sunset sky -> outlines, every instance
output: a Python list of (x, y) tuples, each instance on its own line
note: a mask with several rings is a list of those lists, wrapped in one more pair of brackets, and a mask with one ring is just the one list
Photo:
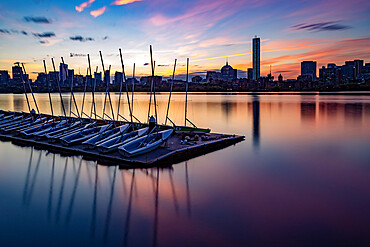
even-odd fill
[(295, 78), (300, 72), (300, 62), (304, 60), (316, 60), (319, 67), (331, 62), (342, 65), (345, 60), (362, 59), (370, 63), (370, 2), (366, 0), (309, 0), (284, 1), (264, 0), (171, 0), (86, 0), (62, 0), (44, 0), (12, 1), (0, 0), (0, 69), (10, 70), (13, 63), (18, 61), (26, 63), (27, 72), (31, 74), (31, 78), (36, 78), (36, 72), (43, 72), (42, 60), (46, 59), (50, 70), (50, 58), (55, 57), (58, 64), (61, 56), (78, 73), (85, 74), (87, 65), (86, 53), (91, 55), (93, 68), (101, 65), (98, 52), (102, 51), (106, 67), (112, 64), (112, 75), (115, 70), (121, 70), (118, 49), (122, 48), (127, 75), (131, 75), (132, 65), (136, 63), (136, 76), (149, 75), (150, 69), (149, 44), (153, 45), (154, 57), (157, 66), (156, 74), (166, 76), (172, 73), (172, 66), (175, 58), (179, 60), (177, 74), (185, 73), (185, 58), (190, 57), (190, 73), (204, 75), (204, 71), (220, 69), (224, 65), (227, 58), (232, 66), (238, 69), (238, 77), (245, 77), (245, 70), (251, 66), (251, 39), (256, 35), (261, 37), (261, 75), (267, 75), (270, 65), (275, 76), (281, 73), (286, 78)]

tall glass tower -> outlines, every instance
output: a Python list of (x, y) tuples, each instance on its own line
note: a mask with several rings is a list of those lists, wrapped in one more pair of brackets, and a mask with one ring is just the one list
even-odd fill
[(253, 52), (253, 80), (255, 80), (259, 79), (260, 75), (260, 38), (256, 38), (258, 37), (256, 35), (254, 39), (253, 37), (253, 43), (252, 41), (253, 48), (252, 46)]

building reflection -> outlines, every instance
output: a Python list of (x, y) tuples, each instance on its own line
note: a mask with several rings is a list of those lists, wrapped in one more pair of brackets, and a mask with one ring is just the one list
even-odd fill
[(301, 102), (301, 119), (303, 123), (310, 123), (315, 122), (316, 114), (316, 104), (314, 103)]
[(260, 144), (260, 105), (259, 96), (257, 95), (253, 95), (252, 108), (253, 106), (253, 146), (257, 149), (259, 148)]

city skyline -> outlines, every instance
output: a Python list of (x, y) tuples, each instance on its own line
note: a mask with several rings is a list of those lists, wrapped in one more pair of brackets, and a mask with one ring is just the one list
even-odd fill
[[(51, 70), (50, 58), (54, 57), (58, 64), (62, 55), (68, 65), (75, 69), (75, 73), (85, 74), (87, 63), (86, 54), (90, 53), (93, 67), (98, 65), (101, 72), (98, 50), (102, 50), (106, 65), (112, 65), (112, 72), (121, 71), (117, 48), (122, 48), (127, 75), (131, 74), (133, 63), (136, 62), (136, 75), (141, 76), (150, 75), (149, 43), (154, 47), (154, 58), (157, 62), (156, 74), (167, 77), (172, 73), (173, 59), (178, 58), (178, 66), (176, 74), (184, 74), (186, 57), (190, 57), (190, 71), (193, 75), (200, 74), (204, 76), (206, 71), (217, 70), (228, 61), (238, 72), (238, 77), (246, 77), (247, 68), (252, 68), (252, 38), (256, 35), (261, 38), (261, 76), (267, 75), (271, 64), (273, 75), (283, 74), (284, 78), (296, 78), (300, 73), (300, 61), (318, 61), (317, 68), (330, 63), (343, 64), (346, 60), (359, 59), (367, 61), (370, 59), (370, 45), (369, 19), (368, 15), (370, 4), (366, 1), (357, 0), (350, 3), (346, 1), (312, 1), (299, 3), (268, 1), (174, 1), (170, 3), (162, 0), (150, 1), (85, 1), (59, 1), (51, 3), (42, 1), (23, 1), (20, 9), (19, 3), (0, 1), (0, 70), (9, 70), (14, 62), (25, 62), (31, 79), (36, 79), (36, 72), (43, 72), (42, 60), (46, 59), (48, 70)], [(321, 14), (320, 9), (331, 7), (331, 11)]]

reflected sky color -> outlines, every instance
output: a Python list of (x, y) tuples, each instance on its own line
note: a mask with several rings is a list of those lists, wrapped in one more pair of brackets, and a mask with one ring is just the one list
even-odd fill
[[(316, 60), (319, 67), (331, 62), (341, 65), (345, 60), (362, 59), (369, 61), (370, 48), (369, 16), (370, 6), (369, 1), (363, 0), (291, 1), (257, 0), (192, 0), (188, 1), (176, 0), (171, 1), (161, 0), (131, 0), (45, 1), (39, 0), (17, 1), (0, 1), (0, 69), (10, 70), (13, 63), (17, 61), (24, 61), (29, 72), (43, 72), (42, 60), (46, 58), (50, 70), (50, 58), (55, 57), (58, 63), (62, 55), (68, 64), (75, 69), (75, 73), (86, 73), (87, 59), (84, 55), (91, 53), (93, 67), (100, 65), (98, 50), (102, 50), (106, 64), (112, 65), (112, 72), (120, 69), (118, 48), (122, 48), (127, 71), (130, 76), (135, 61), (138, 76), (150, 75), (150, 67), (143, 64), (150, 62), (148, 45), (152, 44), (154, 48), (154, 58), (159, 66), (156, 70), (157, 75), (170, 76), (171, 66), (175, 58), (179, 59), (178, 73), (184, 74), (186, 57), (190, 57), (191, 66), (190, 73), (202, 75), (207, 70), (221, 69), (228, 57), (231, 65), (239, 70), (238, 77), (245, 77), (246, 68), (251, 67), (251, 40), (254, 35), (261, 36), (261, 75), (267, 75), (270, 64), (276, 77), (280, 73), (286, 78), (295, 78), (300, 72), (300, 61), (305, 60)], [(37, 74), (31, 73), (31, 78), (35, 78)]]
[[(162, 169), (119, 170), (114, 167), (101, 166), (77, 157), (68, 157), (0, 141), (0, 246), (21, 246), (33, 243), (38, 246), (123, 246), (334, 246), (342, 245), (353, 246), (368, 245), (370, 194), (369, 153), (370, 141), (370, 100), (368, 96), (354, 95), (248, 95), (196, 94), (189, 94), (189, 118), (201, 127), (210, 127), (214, 132), (246, 135), (246, 140), (233, 146)], [(0, 104), (10, 110), (26, 110), (27, 105), (21, 95), (0, 95)], [(176, 122), (183, 121), (183, 94), (174, 93), (169, 116)], [(134, 107), (138, 117), (145, 119), (149, 95), (137, 93)], [(43, 112), (47, 112), (47, 94), (37, 94), (37, 98)], [(163, 113), (168, 95), (160, 94), (158, 100), (159, 113)], [(82, 103), (82, 94), (76, 94), (78, 105)], [(117, 106), (117, 98), (113, 95), (113, 105)], [(128, 114), (122, 102), (123, 114)]]

